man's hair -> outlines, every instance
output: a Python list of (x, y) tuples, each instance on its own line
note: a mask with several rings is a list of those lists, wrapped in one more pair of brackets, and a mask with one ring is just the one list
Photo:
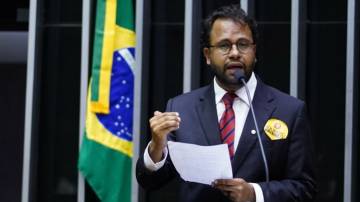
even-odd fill
[(258, 40), (258, 36), (257, 25), (255, 21), (246, 14), (244, 10), (241, 9), (239, 4), (231, 4), (233, 5), (224, 6), (219, 8), (214, 11), (206, 18), (204, 22), (202, 35), (201, 38), (202, 47), (209, 47), (210, 45), (210, 33), (212, 29), (212, 27), (215, 21), (220, 18), (223, 19), (230, 19), (234, 21), (235, 22), (248, 25), (251, 31), (254, 44), (256, 44)]

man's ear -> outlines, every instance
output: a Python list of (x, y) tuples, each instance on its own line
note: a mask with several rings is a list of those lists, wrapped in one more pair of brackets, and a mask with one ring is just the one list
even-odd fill
[(206, 47), (204, 48), (203, 49), (203, 53), (205, 57), (207, 65), (210, 65), (210, 49)]

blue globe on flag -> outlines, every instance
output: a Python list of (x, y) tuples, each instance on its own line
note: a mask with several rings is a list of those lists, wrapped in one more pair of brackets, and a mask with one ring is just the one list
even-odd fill
[(132, 131), (133, 109), (134, 76), (134, 72), (133, 72), (135, 64), (135, 49), (131, 47), (132, 48), (125, 48), (115, 51), (113, 55), (113, 62), (111, 78), (110, 91), (110, 114), (97, 114), (98, 119), (102, 123), (104, 127), (114, 135), (124, 140), (131, 142), (133, 138)]

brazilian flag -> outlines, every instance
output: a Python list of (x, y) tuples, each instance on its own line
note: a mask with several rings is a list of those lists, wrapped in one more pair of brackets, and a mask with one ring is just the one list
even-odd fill
[(135, 50), (135, 40), (133, 6), (132, 0), (97, 0), (96, 17), (91, 80), (89, 88), (86, 117), (86, 128), (80, 152), (78, 166), (80, 171), (102, 202), (131, 202), (131, 178), (133, 138), (132, 129), (133, 124), (134, 72), (135, 62), (134, 58)]

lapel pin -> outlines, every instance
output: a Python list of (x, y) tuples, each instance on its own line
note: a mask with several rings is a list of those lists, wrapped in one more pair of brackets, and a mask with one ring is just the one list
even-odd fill
[(256, 132), (253, 128), (253, 130), (251, 130), (251, 134), (256, 134)]
[(267, 121), (265, 126), (264, 129), (266, 135), (272, 140), (277, 140), (286, 139), (288, 135), (288, 129), (287, 125), (284, 121), (274, 118), (272, 118)]

